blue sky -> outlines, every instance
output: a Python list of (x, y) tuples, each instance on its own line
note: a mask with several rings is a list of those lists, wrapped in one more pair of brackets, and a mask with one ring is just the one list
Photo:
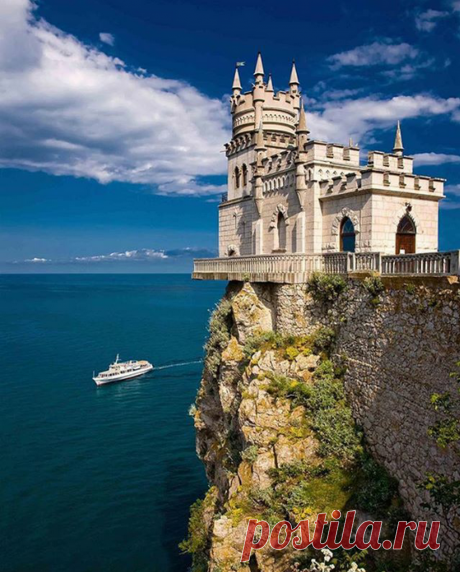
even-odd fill
[(363, 162), (367, 149), (391, 150), (396, 119), (402, 120), (405, 151), (415, 157), (416, 172), (447, 178), (447, 199), (441, 209), (440, 249), (459, 248), (460, 182), (460, 95), (459, 90), (460, 0), (377, 2), (354, 0), (284, 5), (269, 1), (238, 4), (212, 1), (76, 0), (41, 0), (34, 5), (28, 0), (3, 0), (0, 6), (0, 272), (157, 272), (190, 271), (192, 256), (213, 255), (217, 241), (217, 197), (225, 188), (225, 156), (221, 151), (230, 134), (228, 100), (235, 61), (247, 61), (242, 73), (243, 88), (250, 89), (256, 52), (262, 50), (265, 70), (272, 72), (276, 90), (286, 88), (292, 58), (296, 59), (312, 137), (343, 143), (351, 136), (361, 145)]

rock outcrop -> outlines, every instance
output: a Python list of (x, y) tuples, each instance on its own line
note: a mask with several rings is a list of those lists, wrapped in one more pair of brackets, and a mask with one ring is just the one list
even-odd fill
[[(293, 569), (298, 555), (291, 550), (275, 551), (266, 548), (254, 554), (248, 566), (239, 564), (248, 518), (262, 518), (272, 523), (287, 518), (293, 523), (306, 518), (314, 520), (317, 513), (356, 508), (378, 515), (394, 510), (393, 518), (403, 511), (399, 493), (412, 519), (440, 519), (444, 526), (441, 535), (443, 558), (452, 561), (460, 536), (458, 507), (447, 508), (436, 504), (422, 484), (429, 474), (446, 477), (450, 482), (460, 479), (459, 444), (454, 441), (441, 446), (428, 433), (439, 419), (430, 402), (432, 394), (451, 396), (450, 413), (458, 416), (459, 406), (452, 373), (460, 356), (460, 300), (456, 286), (430, 289), (412, 285), (355, 280), (323, 291), (305, 286), (230, 284), (224, 301), (212, 322), (205, 367), (194, 415), (197, 434), (197, 450), (213, 488), (204, 521), (206, 565), (196, 571), (221, 572), (240, 571), (286, 572)], [(375, 490), (388, 487), (387, 497), (382, 500)], [(376, 466), (364, 448), (383, 466)]]

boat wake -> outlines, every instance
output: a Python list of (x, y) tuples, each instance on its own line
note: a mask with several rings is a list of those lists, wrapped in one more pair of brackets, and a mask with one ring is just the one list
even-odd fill
[(194, 364), (198, 364), (203, 362), (203, 358), (202, 359), (192, 361), (184, 362), (160, 366), (153, 368), (156, 370), (160, 370), (172, 368), (185, 366)]

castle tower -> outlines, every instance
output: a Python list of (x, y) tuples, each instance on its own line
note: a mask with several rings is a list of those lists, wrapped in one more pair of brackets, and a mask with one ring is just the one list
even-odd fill
[[(254, 81), (251, 91), (243, 91), (238, 67), (235, 70), (232, 87), (232, 95), (230, 99), (232, 119), (232, 139), (226, 146), (226, 153), (229, 161), (228, 170), (228, 200), (254, 194), (253, 177), (247, 176), (251, 165), (253, 168), (257, 161), (256, 145), (257, 133), (262, 122), (266, 147), (265, 158), (284, 150), (296, 147), (298, 134), (297, 126), (301, 104), (300, 99), (300, 87), (295, 63), (292, 64), (288, 90), (275, 92), (271, 73), (266, 84), (262, 55), (258, 52), (254, 73)], [(302, 133), (301, 138), (307, 140), (307, 133)]]

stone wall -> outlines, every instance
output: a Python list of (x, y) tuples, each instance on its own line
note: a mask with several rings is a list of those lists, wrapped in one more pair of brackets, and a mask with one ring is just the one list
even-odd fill
[(247, 284), (272, 318), (273, 328), (284, 333), (300, 335), (311, 332), (320, 325), (333, 326), (337, 332), (336, 356), (346, 360), (347, 366), (345, 385), (356, 420), (363, 426), (367, 441), (373, 454), (398, 481), (401, 495), (412, 517), (417, 520), (442, 520), (441, 541), (443, 554), (448, 555), (460, 546), (460, 514), (451, 512), (446, 520), (443, 515), (423, 508), (422, 504), (430, 500), (427, 492), (420, 489), (419, 485), (427, 473), (445, 475), (454, 480), (460, 480), (460, 447), (458, 442), (442, 448), (427, 432), (439, 417), (429, 402), (432, 394), (449, 392), (455, 405), (453, 414), (460, 418), (458, 385), (451, 375), (460, 359), (460, 286), (441, 279), (422, 280), (384, 279), (385, 290), (377, 296), (369, 292), (362, 279), (349, 280), (347, 291), (331, 303), (318, 303), (307, 293), (304, 285)]

